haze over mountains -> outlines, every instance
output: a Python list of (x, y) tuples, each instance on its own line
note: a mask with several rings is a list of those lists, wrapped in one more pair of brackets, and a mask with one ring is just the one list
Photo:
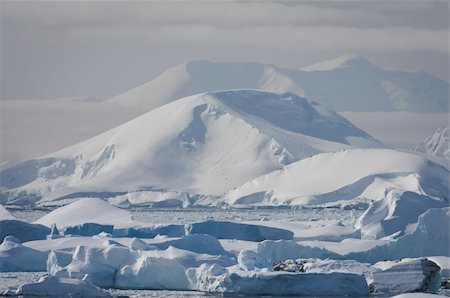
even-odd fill
[(336, 111), (370, 112), (377, 111), (406, 111), (424, 113), (441, 113), (449, 110), (449, 83), (423, 72), (418, 73), (381, 69), (362, 57), (351, 55), (345, 55), (337, 58), (300, 69), (281, 68), (274, 65), (250, 62), (214, 62), (203, 60), (194, 60), (169, 69), (153, 80), (122, 94), (107, 100), (114, 102), (119, 102), (125, 105), (138, 106), (152, 109), (173, 100), (194, 94), (217, 90), (238, 89), (259, 89), (277, 92), (291, 91), (299, 95), (326, 105)]
[[(6, 168), (18, 162), (61, 149), (96, 135), (157, 107), (186, 96), (209, 91), (243, 88), (260, 89), (278, 92), (291, 91), (301, 96), (318, 102), (338, 111), (348, 111), (344, 115), (359, 127), (391, 145), (411, 148), (438, 126), (446, 125), (448, 117), (441, 113), (448, 113), (448, 83), (432, 76), (421, 72), (415, 73), (382, 69), (372, 64), (362, 57), (347, 55), (301, 69), (289, 69), (261, 63), (245, 62), (213, 62), (202, 60), (193, 61), (173, 67), (154, 79), (138, 87), (110, 99), (100, 100), (83, 99), (6, 101), (2, 103), (1, 137), (2, 141), (0, 168)], [(418, 117), (423, 120), (419, 126)], [(384, 119), (383, 123), (379, 122), (380, 117)], [(29, 130), (32, 122), (33, 130)]]

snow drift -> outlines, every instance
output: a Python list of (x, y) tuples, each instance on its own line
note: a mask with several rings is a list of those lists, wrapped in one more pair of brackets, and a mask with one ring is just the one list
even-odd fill
[(228, 192), (225, 196), (227, 204), (258, 204), (275, 205), (279, 204), (316, 205), (348, 200), (358, 199), (364, 201), (376, 200), (386, 189), (393, 187), (448, 201), (448, 181), (449, 173), (447, 169), (428, 160), (418, 155), (401, 152), (389, 149), (355, 149), (332, 153), (325, 153), (316, 155), (289, 165), (279, 170), (263, 175), (244, 184)]
[(137, 190), (173, 190), (212, 195), (220, 194), (253, 178), (314, 154), (356, 147), (380, 147), (380, 143), (337, 114), (316, 103), (300, 97), (292, 93), (272, 93), (250, 90), (234, 90), (197, 95), (178, 100), (152, 111), (89, 140), (49, 155), (24, 162), (0, 172), (2, 190), (0, 199), (4, 202), (29, 203), (41, 199), (71, 198), (92, 195), (109, 197)]
[(95, 198), (81, 198), (65, 206), (60, 207), (38, 219), (35, 223), (50, 227), (54, 224), (61, 229), (68, 226), (72, 226), (81, 225), (87, 223), (93, 223), (109, 225), (127, 226), (132, 224), (132, 217), (130, 212), (116, 207), (101, 199)]

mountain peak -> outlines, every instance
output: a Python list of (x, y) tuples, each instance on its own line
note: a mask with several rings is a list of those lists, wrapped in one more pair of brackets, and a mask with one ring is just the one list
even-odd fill
[(333, 59), (328, 60), (309, 66), (302, 68), (302, 70), (307, 71), (327, 71), (341, 68), (354, 67), (374, 67), (372, 63), (370, 63), (367, 59), (362, 56), (351, 54), (345, 54)]

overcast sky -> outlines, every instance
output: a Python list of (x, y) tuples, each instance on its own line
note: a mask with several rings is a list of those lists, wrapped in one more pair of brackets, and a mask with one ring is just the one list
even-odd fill
[(29, 98), (33, 99), (82, 96), (110, 97), (150, 80), (167, 68), (192, 59), (231, 60), (267, 62), (286, 67), (301, 67), (346, 53), (352, 53), (365, 56), (378, 66), (408, 70), (422, 70), (448, 80), (448, 52), (449, 34), (448, 1), (374, 1), (344, 2), (340, 1), (290, 2), (149, 1), (145, 2), (34, 2), (1, 1), (1, 99)]

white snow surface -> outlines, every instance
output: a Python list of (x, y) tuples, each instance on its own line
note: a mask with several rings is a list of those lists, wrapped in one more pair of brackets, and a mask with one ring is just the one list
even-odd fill
[(439, 277), (440, 268), (433, 262), (425, 258), (415, 258), (413, 259), (407, 258), (397, 261), (383, 261), (372, 265), (371, 283), (375, 288), (378, 293), (401, 293), (418, 291), (436, 293), (440, 286), (441, 281)]
[(363, 276), (358, 274), (336, 272), (326, 273), (296, 273), (264, 271), (247, 271), (243, 270), (238, 267), (231, 267), (225, 268), (215, 264), (204, 264), (197, 268), (191, 268), (187, 270), (187, 275), (190, 283), (196, 285), (197, 289), (204, 292), (217, 293), (231, 293), (245, 295), (278, 295), (321, 296), (369, 296), (369, 290), (366, 282)]
[(50, 227), (54, 224), (61, 230), (65, 227), (68, 226), (80, 225), (84, 223), (89, 223), (106, 224), (120, 226), (128, 226), (133, 223), (131, 214), (129, 211), (118, 208), (101, 199), (95, 198), (81, 198), (65, 206), (58, 208), (34, 222), (40, 224)]
[(67, 278), (60, 278), (52, 276), (44, 276), (35, 283), (31, 283), (22, 285), (18, 288), (15, 294), (19, 296), (46, 297), (66, 297), (70, 295), (70, 297), (113, 297), (109, 292), (98, 287), (84, 280)]
[(450, 127), (446, 126), (448, 127), (443, 127), (439, 128), (431, 135), (413, 149), (413, 150), (444, 158), (450, 161)]
[(2, 205), (0, 205), (0, 220), (16, 220), (16, 218)]
[(378, 200), (374, 201), (359, 219), (356, 224), (357, 228), (361, 229), (362, 237), (368, 239), (378, 239), (388, 236), (396, 238), (414, 230), (418, 217), (429, 209), (434, 208), (441, 208), (449, 205), (447, 202), (438, 200), (412, 192), (393, 188), (388, 188), (380, 197)]
[(283, 168), (261, 176), (246, 183), (228, 192), (225, 196), (228, 204), (299, 204), (303, 205), (314, 204), (322, 204), (344, 200), (358, 199), (363, 200), (375, 200), (389, 187), (394, 187), (437, 198), (448, 199), (448, 181), (449, 173), (447, 169), (439, 165), (433, 163), (421, 156), (389, 149), (355, 149), (332, 153), (323, 153), (291, 164)]
[(337, 58), (307, 67), (302, 70), (283, 68), (268, 64), (247, 62), (214, 62), (203, 60), (196, 60), (178, 65), (166, 71), (153, 80), (142, 85), (110, 99), (105, 102), (117, 102), (127, 106), (139, 106), (148, 109), (152, 109), (182, 97), (194, 94), (213, 91), (239, 88), (248, 89), (260, 89), (275, 92), (281, 92), (290, 91), (327, 105), (338, 111), (396, 111), (437, 112), (448, 111), (449, 83), (423, 72), (416, 73), (381, 69), (362, 57), (351, 55), (345, 55)]
[(358, 147), (382, 147), (382, 144), (337, 114), (318, 104), (290, 93), (271, 93), (253, 90), (233, 90), (195, 95), (170, 103), (84, 142), (46, 156), (24, 162), (0, 172), (3, 201), (16, 204), (67, 197), (73, 197), (80, 193), (87, 195), (93, 192), (119, 194), (139, 190), (173, 190), (212, 195), (217, 195), (260, 175), (280, 168), (285, 165), (321, 152), (326, 152)]
[[(273, 262), (287, 259), (306, 258), (318, 258), (347, 259), (372, 263), (384, 260), (394, 260), (409, 257), (434, 256), (450, 256), (450, 242), (448, 230), (450, 222), (450, 207), (442, 208), (430, 209), (423, 214), (419, 216), (418, 223), (414, 231), (409, 234), (406, 234), (393, 241), (379, 240), (357, 240), (352, 243), (346, 248), (337, 243), (318, 241), (303, 241), (299, 242), (282, 240), (274, 241), (268, 240), (258, 243), (258, 253), (268, 260)], [(361, 249), (361, 244), (365, 248)]]
[(18, 239), (12, 236), (7, 236), (0, 245), (0, 272), (19, 271), (45, 271), (46, 267), (46, 263), (48, 254), (22, 245)]

